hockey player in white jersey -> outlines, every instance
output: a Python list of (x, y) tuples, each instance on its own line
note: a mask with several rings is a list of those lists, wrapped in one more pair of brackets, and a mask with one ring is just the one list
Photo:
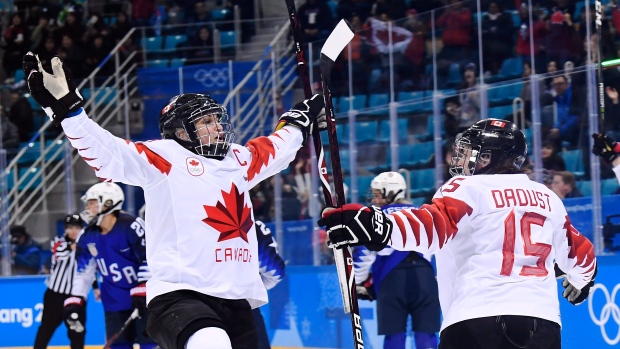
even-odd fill
[(432, 204), (416, 209), (406, 208), (387, 215), (375, 206), (347, 205), (339, 209), (325, 210), (318, 224), (326, 225), (331, 247), (363, 245), (374, 251), (389, 245), (398, 250), (412, 250), (436, 255), (439, 295), (443, 316), (439, 349), (464, 348), (510, 348), (549, 349), (561, 347), (559, 306), (553, 261), (567, 274), (563, 296), (571, 303), (577, 305), (586, 299), (594, 282), (597, 266), (592, 244), (572, 226), (561, 200), (545, 186), (531, 180), (519, 170), (528, 151), (524, 135), (512, 122), (488, 118), (478, 122), (465, 131), (455, 144), (450, 166), (452, 178), (435, 193)]
[(149, 313), (147, 332), (163, 349), (228, 348), (256, 348), (257, 342), (251, 309), (267, 303), (267, 294), (259, 273), (257, 240), (248, 190), (261, 181), (286, 168), (311, 132), (311, 126), (324, 109), (323, 98), (319, 94), (296, 105), (280, 117), (279, 127), (272, 135), (251, 140), (244, 146), (233, 144), (234, 133), (226, 108), (207, 95), (191, 93), (175, 96), (161, 110), (159, 125), (163, 139), (143, 143), (127, 141), (113, 136), (90, 119), (82, 108), (83, 100), (59, 58), (52, 58), (53, 75), (45, 72), (34, 54), (28, 53), (24, 58), (24, 68), (31, 94), (57, 126), (61, 125), (72, 145), (103, 181), (121, 182), (143, 188), (146, 204), (147, 258), (152, 275), (147, 284), (147, 298)]

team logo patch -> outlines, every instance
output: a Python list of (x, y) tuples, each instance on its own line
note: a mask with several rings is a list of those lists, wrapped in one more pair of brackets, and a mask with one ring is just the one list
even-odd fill
[(95, 243), (88, 243), (87, 245), (88, 249), (93, 257), (96, 257), (98, 254), (98, 252), (96, 248)]
[(499, 121), (492, 121), (491, 124), (493, 126), (501, 127), (503, 128), (506, 124), (505, 122)]
[(204, 172), (204, 167), (202, 163), (202, 162), (195, 158), (191, 157), (190, 157), (186, 159), (186, 163), (188, 172), (193, 176), (199, 176), (203, 174)]

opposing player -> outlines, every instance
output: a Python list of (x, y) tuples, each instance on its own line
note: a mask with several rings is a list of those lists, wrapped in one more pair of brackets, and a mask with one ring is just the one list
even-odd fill
[[(377, 312), (378, 334), (384, 335), (384, 349), (404, 349), (406, 341), (406, 329), (409, 316), (411, 316), (416, 348), (424, 349), (437, 348), (437, 338), (435, 333), (440, 330), (440, 308), (437, 283), (433, 267), (427, 259), (417, 252), (399, 251), (387, 247), (378, 252), (370, 251), (364, 247), (359, 247), (354, 250), (354, 270), (356, 280), (362, 281), (357, 287), (359, 299), (377, 300)], [(371, 203), (379, 207), (387, 214), (415, 207), (404, 199), (408, 184), (399, 172), (384, 172), (375, 177), (371, 182), (369, 197)]]
[(52, 59), (53, 76), (42, 69), (36, 57), (30, 53), (24, 56), (24, 67), (31, 93), (54, 123), (62, 126), (68, 138), (79, 153), (104, 181), (116, 181), (143, 187), (146, 204), (146, 220), (148, 228), (147, 257), (152, 275), (146, 287), (149, 307), (148, 333), (163, 349), (182, 348), (256, 348), (257, 339), (251, 309), (267, 303), (267, 293), (259, 275), (257, 241), (248, 191), (261, 181), (286, 168), (310, 133), (312, 125), (324, 109), (323, 96), (317, 95), (300, 103), (281, 116), (277, 130), (271, 136), (254, 138), (244, 146), (233, 144), (234, 131), (225, 107), (207, 95), (192, 93), (175, 96), (162, 108), (159, 124), (163, 140), (136, 143), (117, 138), (90, 120), (82, 108), (83, 100), (59, 58)]
[[(75, 255), (73, 252), (76, 246), (75, 241), (83, 227), (84, 223), (78, 214), (70, 214), (65, 217), (64, 222), (64, 228), (65, 232), (63, 236), (54, 238), (51, 243), (51, 249), (52, 253), (50, 274), (46, 282), (47, 288), (44, 295), (43, 310), (41, 320), (41, 324), (38, 329), (34, 346), (35, 349), (45, 349), (57, 328), (63, 323), (63, 309), (65, 300), (72, 294), (72, 287), (75, 262)], [(78, 332), (68, 328), (68, 335), (71, 349), (81, 349), (84, 347), (85, 335), (85, 331)]]
[[(285, 276), (285, 262), (278, 253), (277, 243), (272, 234), (270, 229), (261, 221), (256, 220), (255, 223), (258, 245), (258, 252), (260, 276), (266, 289), (269, 290), (276, 286)], [(258, 349), (269, 349), (271, 348), (264, 320), (259, 308), (254, 308), (252, 312), (253, 314), (258, 337)]]
[(531, 181), (520, 169), (527, 153), (525, 136), (513, 123), (496, 119), (487, 119), (475, 123), (456, 140), (450, 166), (453, 177), (436, 192), (431, 205), (425, 205), (418, 209), (404, 209), (387, 215), (375, 206), (347, 205), (342, 208), (324, 212), (320, 224), (326, 225), (331, 247), (363, 244), (372, 250), (379, 250), (388, 244), (395, 249), (435, 254), (438, 272), (439, 296), (444, 317), (439, 345), (441, 349), (464, 348), (560, 348), (560, 320), (553, 260), (566, 274), (564, 297), (576, 306), (586, 299), (598, 268), (592, 244), (572, 226), (561, 200), (544, 185)]
[(85, 300), (98, 271), (102, 277), (101, 290), (101, 298), (104, 309), (106, 330), (106, 336), (108, 340), (119, 331), (134, 309), (138, 309), (141, 317), (134, 320), (130, 326), (122, 332), (112, 344), (111, 348), (126, 349), (133, 348), (133, 343), (138, 343), (142, 349), (155, 348), (154, 341), (142, 334), (146, 327), (147, 314), (146, 309), (146, 289), (145, 284), (150, 275), (146, 259), (144, 222), (140, 218), (121, 211), (124, 195), (122, 190), (116, 183), (98, 183), (89, 188), (81, 200), (85, 203), (85, 209), (81, 214), (82, 218), (89, 223), (77, 240), (75, 273), (73, 283), (72, 296), (65, 300), (65, 314), (67, 325), (77, 332), (84, 331)]

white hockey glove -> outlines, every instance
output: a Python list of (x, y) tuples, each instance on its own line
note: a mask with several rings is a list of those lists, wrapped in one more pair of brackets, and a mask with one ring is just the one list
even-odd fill
[(296, 104), (288, 111), (281, 115), (276, 131), (286, 125), (291, 125), (297, 127), (303, 131), (304, 143), (312, 132), (313, 124), (316, 119), (320, 130), (325, 130), (327, 126), (325, 114), (325, 108), (323, 95), (316, 94), (311, 98)]
[(84, 100), (72, 79), (71, 71), (63, 66), (61, 59), (57, 57), (52, 58), (51, 63), (53, 75), (44, 70), (38, 58), (32, 52), (28, 52), (23, 59), (23, 68), (31, 95), (43, 109), (52, 122), (57, 126), (70, 114), (74, 114), (79, 111), (83, 104)]

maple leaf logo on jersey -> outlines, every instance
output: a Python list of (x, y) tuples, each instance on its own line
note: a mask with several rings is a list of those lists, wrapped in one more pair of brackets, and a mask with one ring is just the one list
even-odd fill
[(275, 157), (275, 148), (273, 142), (267, 137), (258, 137), (248, 142), (246, 146), (252, 154), (252, 160), (250, 165), (248, 169), (248, 180), (252, 180), (255, 176), (255, 175), (259, 174), (263, 166), (268, 164), (271, 158)]
[(240, 238), (248, 243), (248, 233), (254, 224), (251, 217), (251, 208), (245, 202), (244, 197), (233, 182), (230, 192), (221, 191), (223, 200), (217, 202), (216, 206), (203, 206), (207, 214), (207, 218), (203, 219), (204, 222), (219, 232), (220, 232), (219, 242), (235, 238)]

